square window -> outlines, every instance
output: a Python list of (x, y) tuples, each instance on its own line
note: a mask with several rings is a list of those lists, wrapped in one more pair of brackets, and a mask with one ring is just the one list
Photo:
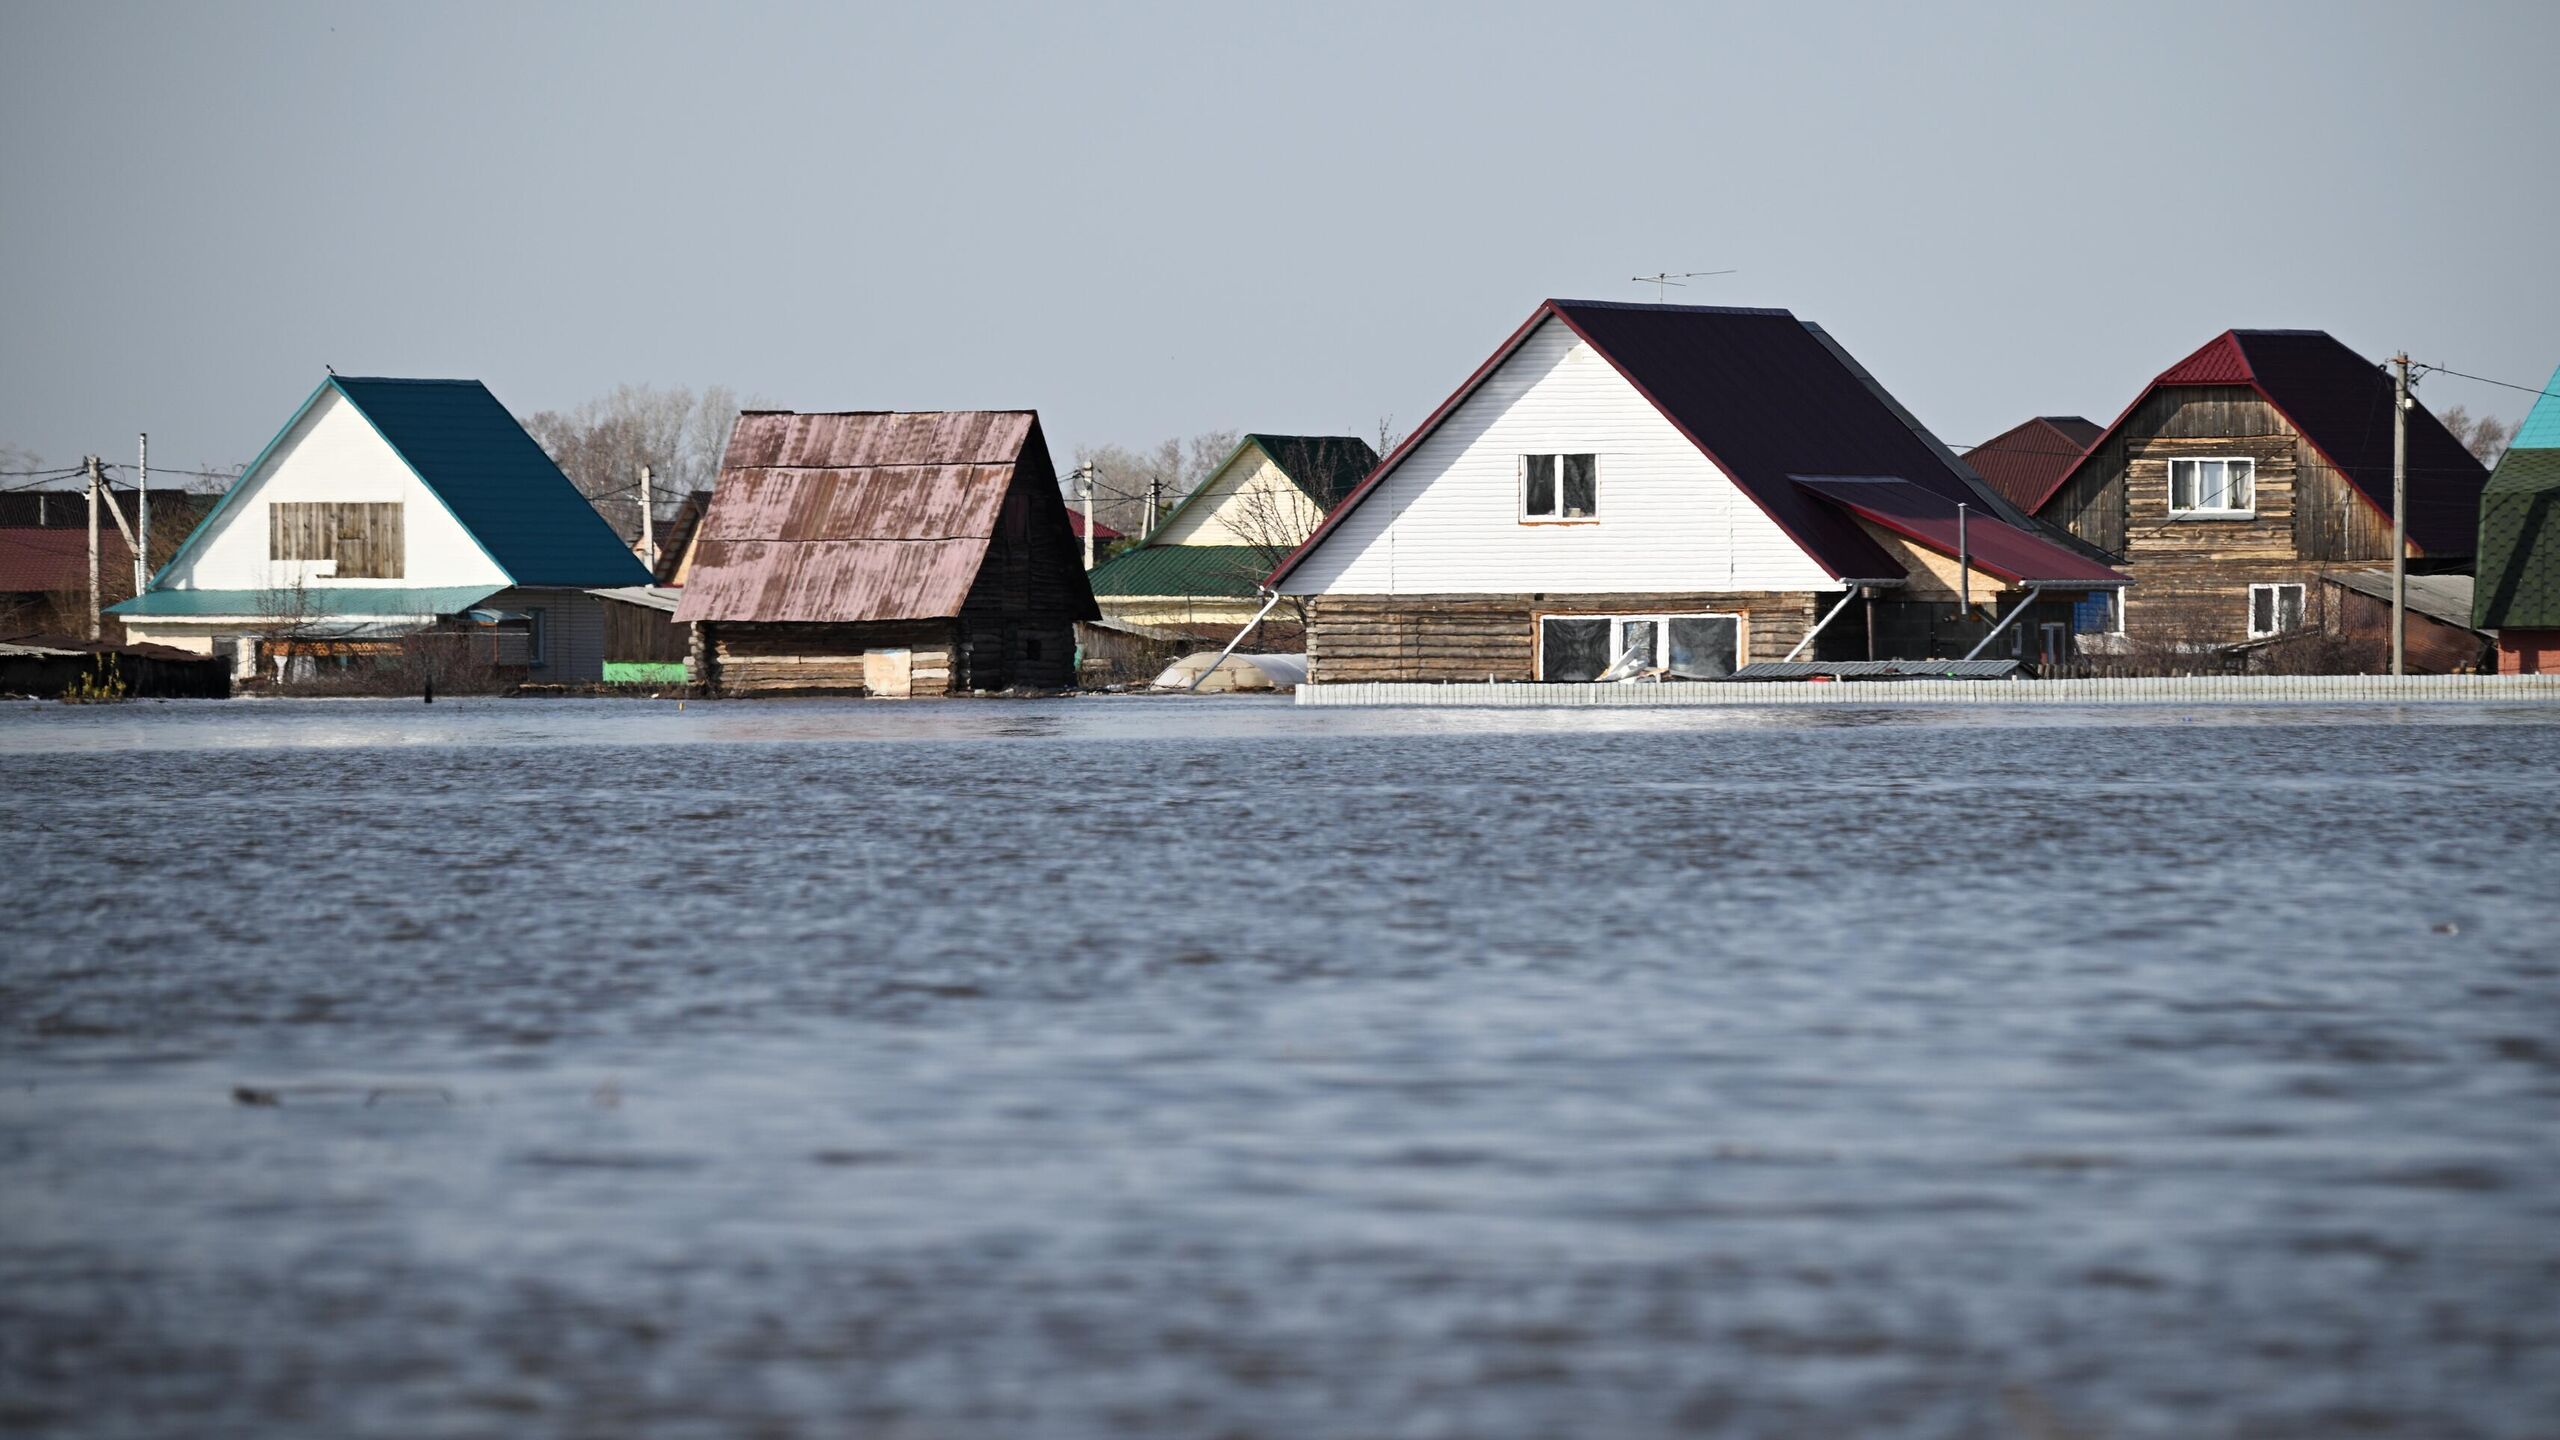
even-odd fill
[(2251, 638), (2261, 638), (2295, 631), (2302, 627), (2305, 587), (2302, 583), (2288, 584), (2259, 584), (2250, 586), (2249, 634)]
[(1597, 456), (1591, 453), (1527, 455), (1523, 456), (1521, 514), (1523, 521), (1571, 521), (1597, 518)]
[(2254, 516), (2254, 460), (2243, 458), (2172, 459), (2169, 463), (2169, 508), (2172, 515), (2204, 515), (2240, 518)]

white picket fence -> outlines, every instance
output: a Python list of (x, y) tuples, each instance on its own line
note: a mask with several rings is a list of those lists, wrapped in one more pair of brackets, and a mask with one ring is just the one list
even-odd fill
[(1296, 689), (1297, 705), (1509, 708), (1818, 705), (2309, 703), (2503, 702), (2560, 703), (2560, 675), (2456, 676), (2225, 676), (1992, 681), (1933, 680), (1810, 682), (1615, 684), (1472, 683), (1467, 684), (1391, 683), (1311, 684)]

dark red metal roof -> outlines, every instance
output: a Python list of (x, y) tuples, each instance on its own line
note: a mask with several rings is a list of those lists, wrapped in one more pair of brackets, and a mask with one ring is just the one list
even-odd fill
[(2011, 583), (2052, 582), (2110, 588), (2128, 583), (2128, 577), (2069, 548), (2013, 526), (1978, 507), (1960, 519), (1957, 501), (1898, 477), (1795, 476), (1794, 483), (1832, 505), (1948, 557), (1968, 556), (1973, 566)]
[(1034, 412), (833, 413), (748, 412), (735, 425), (676, 620), (849, 622), (957, 617), (978, 573), (1018, 467), (1036, 470), (1033, 503), (1062, 504)]
[(1985, 481), (2022, 509), (2033, 508), (2104, 433), (2103, 427), (2081, 416), (2039, 416), (2024, 422), (1965, 452), (1965, 462)]
[[(85, 590), (88, 582), (87, 535), (85, 527), (0, 527), (0, 593), (35, 594), (74, 589)], [(116, 574), (130, 574), (132, 551), (111, 521), (102, 519), (100, 545), (102, 574), (110, 584)]]
[(1891, 407), (1798, 319), (1786, 310), (1549, 300), (1447, 401), (1391, 454), (1270, 578), (1276, 585), (1547, 317), (1554, 316), (1592, 346), (1819, 563), (1838, 579), (1899, 579), (1904, 571), (1846, 513), (1793, 484), (1797, 473), (1895, 476), (1952, 504), (1981, 499)]
[[(1070, 533), (1080, 541), (1085, 534), (1085, 521), (1081, 505), (1076, 503), (1069, 503), (1067, 511)], [(1097, 518), (1092, 523), (1093, 535), (1097, 541), (1108, 541), (1126, 538), (1124, 533)]]
[[(2111, 438), (2154, 392), (2166, 386), (2247, 386), (2267, 401), (2386, 519), (2391, 515), (2393, 422), (2393, 385), (2386, 371), (2320, 330), (2231, 330), (2161, 373), (2100, 437)], [(2480, 493), (2489, 471), (2421, 405), (2408, 412), (2408, 536), (2429, 556), (2465, 556), (2476, 548)], [(2079, 467), (2054, 477), (2032, 508), (2041, 509)]]

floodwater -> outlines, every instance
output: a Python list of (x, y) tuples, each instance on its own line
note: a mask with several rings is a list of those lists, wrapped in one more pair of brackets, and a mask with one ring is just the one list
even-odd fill
[(1279, 702), (1128, 699), (1006, 703), (334, 702), (0, 707), (7, 906), (0, 908), (0, 1431), (72, 1436), (1157, 1437), (2547, 1437), (2560, 1433), (2560, 712), (2488, 707), (1697, 712), (1298, 712)]

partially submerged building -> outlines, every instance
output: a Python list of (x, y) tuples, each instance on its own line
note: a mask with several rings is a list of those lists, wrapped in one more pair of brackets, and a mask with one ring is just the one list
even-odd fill
[(265, 661), (356, 659), (431, 628), (486, 634), (495, 663), (541, 682), (594, 682), (603, 676), (603, 608), (591, 588), (647, 584), (648, 571), (505, 408), (476, 380), (329, 377), (322, 382), (153, 579), (147, 592), (113, 607), (133, 641), (231, 657), (239, 674), (266, 673)]
[(2497, 668), (2503, 673), (2560, 673), (2560, 392), (2560, 370), (2556, 372), (2518, 430), (2481, 495), (2473, 624), (2497, 633)]
[(692, 679), (717, 695), (810, 691), (896, 696), (1071, 685), (1075, 678), (1075, 623), (1099, 618), (1037, 416), (1031, 411), (794, 413), (744, 413), (733, 431), (714, 496), (697, 534), (676, 620), (693, 626)]
[(1378, 462), (1374, 448), (1357, 436), (1250, 434), (1134, 547), (1097, 566), (1090, 581), (1106, 619), (1125, 625), (1231, 633), (1261, 610), (1260, 584), (1275, 566), (1300, 546)]
[(1756, 659), (1909, 659), (1968, 654), (2067, 659), (2076, 620), (2124, 578), (2011, 507), (1938, 444), (1828, 335), (1784, 310), (1549, 300), (1273, 572), (1271, 585), (1309, 601), (1312, 682), (1574, 680), (1627, 672), (1714, 679)]
[[(2113, 556), (2136, 583), (2116, 623), (2189, 651), (2236, 646), (2322, 625), (2316, 607), (2321, 573), (2347, 562), (2391, 561), (2394, 385), (2380, 367), (2318, 330), (2231, 330), (2161, 373), (2031, 507), (2037, 515)], [(2474, 550), (2485, 468), (2422, 406), (2407, 412), (2408, 559), (2422, 569), (2463, 570)]]

